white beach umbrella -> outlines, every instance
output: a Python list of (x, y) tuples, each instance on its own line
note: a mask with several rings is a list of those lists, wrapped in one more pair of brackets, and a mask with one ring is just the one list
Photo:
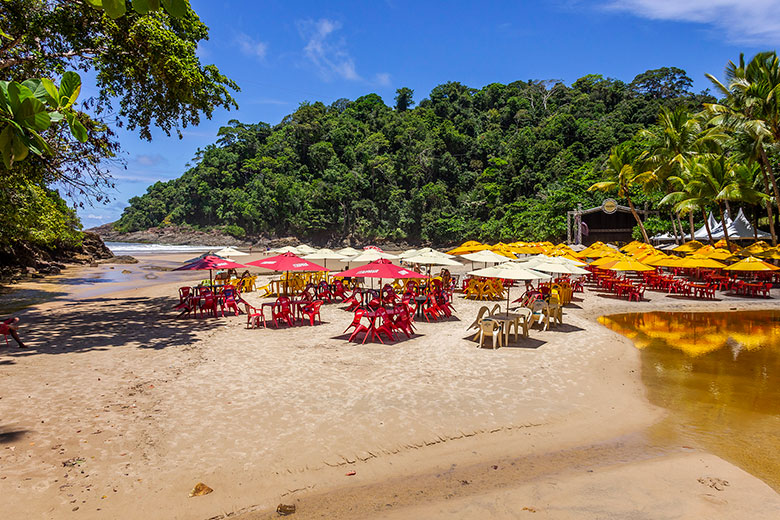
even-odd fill
[(351, 247), (346, 247), (336, 251), (336, 252), (345, 256), (343, 257), (352, 257), (357, 255), (361, 253), (361, 251), (353, 248)]
[(399, 257), (401, 259), (405, 259), (408, 257), (416, 255), (419, 251), (416, 249), (409, 249), (400, 254)]
[(243, 252), (232, 247), (228, 246), (216, 252), (216, 255), (224, 258), (228, 258), (238, 256), (248, 256), (250, 253)]
[(368, 249), (361, 252), (355, 256), (347, 258), (340, 260), (343, 262), (354, 262), (358, 263), (363, 262), (370, 262), (381, 259), (395, 260), (398, 259), (398, 256), (380, 251), (372, 249)]
[(444, 257), (441, 253), (437, 254), (437, 252), (423, 252), (410, 257), (404, 258), (405, 262), (423, 265), (457, 266), (463, 265), (458, 262), (450, 258)]
[[(469, 272), (470, 275), (480, 277), (505, 279), (516, 280), (526, 280), (551, 279), (550, 275), (525, 267), (520, 262), (508, 262), (494, 266), (476, 270)], [(507, 292), (507, 312), (509, 312), (510, 290), (508, 287)]]
[(493, 263), (503, 263), (509, 260), (508, 257), (501, 255), (489, 250), (484, 250), (476, 252), (465, 254), (460, 257), (461, 258), (468, 260), (472, 262)]
[(283, 254), (288, 252), (292, 253), (296, 255), (300, 255), (301, 254), (299, 250), (295, 247), (293, 246), (286, 246), (282, 247), (276, 248), (270, 250), (269, 253), (278, 254)]
[(427, 255), (436, 256), (443, 258), (453, 259), (456, 256), (439, 251), (429, 247), (425, 247), (420, 249), (409, 251), (414, 251), (414, 254), (407, 254), (401, 255), (401, 258), (412, 256), (422, 255), (423, 254)]
[(346, 256), (327, 248), (322, 248), (304, 256), (302, 258), (310, 260), (323, 260), (323, 266), (327, 268), (327, 260), (342, 260), (346, 258)]
[(313, 253), (317, 251), (316, 249), (306, 244), (301, 244), (295, 247), (299, 251), (299, 253), (304, 254), (304, 255)]

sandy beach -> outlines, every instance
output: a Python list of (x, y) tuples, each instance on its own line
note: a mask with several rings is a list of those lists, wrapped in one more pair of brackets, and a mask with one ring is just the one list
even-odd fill
[[(58, 283), (27, 287), (45, 292), (58, 288), (58, 297), (18, 312), (28, 349), (0, 349), (0, 507), (8, 518), (129, 518), (164, 519), (277, 518), (277, 504), (296, 504), (295, 518), (702, 518), (777, 518), (780, 496), (765, 483), (714, 455), (688, 446), (659, 444), (644, 433), (666, 413), (647, 402), (638, 374), (639, 354), (629, 340), (596, 323), (601, 314), (649, 310), (777, 308), (777, 300), (720, 299), (714, 302), (695, 302), (648, 291), (648, 301), (630, 303), (587, 292), (565, 310), (564, 325), (544, 332), (534, 327), (529, 338), (499, 350), (479, 349), (466, 330), (482, 304), (455, 297), (456, 318), (418, 325), (417, 336), (386, 345), (349, 343), (343, 331), (352, 317), (336, 303), (322, 307), (322, 325), (247, 330), (245, 317), (176, 319), (177, 287), (202, 278), (202, 273), (165, 273), (186, 255), (142, 256), (140, 264), (114, 267), (128, 275), (107, 277), (98, 291), (93, 283), (68, 284), (66, 280), (102, 276), (110, 267), (70, 268)], [(190, 498), (187, 493), (200, 481), (215, 489), (210, 495)], [(250, 303), (260, 303), (256, 292), (245, 296)]]

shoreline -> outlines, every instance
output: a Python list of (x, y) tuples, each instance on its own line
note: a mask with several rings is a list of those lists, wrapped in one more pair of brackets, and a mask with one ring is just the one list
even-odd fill
[[(333, 511), (340, 517), (380, 516), (457, 504), (464, 512), (498, 489), (515, 489), (518, 496), (552, 478), (562, 487), (575, 486), (580, 474), (554, 458), (575, 461), (591, 447), (614, 465), (594, 469), (597, 477), (636, 475), (649, 467), (672, 471), (689, 466), (704, 471), (697, 459), (734, 476), (751, 493), (763, 493), (766, 504), (776, 504), (776, 494), (765, 484), (709, 454), (676, 449), (644, 460), (641, 442), (624, 452), (640, 459), (627, 463), (603, 454), (598, 443), (622, 442), (663, 418), (665, 411), (647, 402), (637, 372), (640, 354), (629, 341), (594, 321), (603, 313), (711, 307), (677, 300), (629, 304), (588, 294), (585, 301), (567, 309), (564, 330), (534, 331), (526, 348), (476, 349), (464, 330), (480, 303), (455, 299), (460, 320), (419, 324), (419, 337), (390, 346), (346, 344), (341, 335), (348, 314), (331, 304), (323, 312), (323, 325), (285, 330), (245, 330), (241, 317), (215, 320), (173, 320), (168, 309), (179, 283), (163, 274), (156, 280), (139, 279), (132, 287), (79, 301), (53, 301), (25, 310), (23, 323), (49, 330), (31, 333), (32, 352), (2, 350), (0, 392), (3, 427), (29, 430), (12, 444), (29, 457), (0, 448), (3, 464), (0, 505), (12, 513), (26, 502), (63, 514), (72, 509), (57, 486), (65, 470), (53, 468), (70, 457), (84, 457), (87, 473), (68, 482), (84, 497), (78, 514), (86, 518), (143, 514), (151, 518), (222, 518), (226, 512), (240, 513), (239, 518), (266, 518), (278, 503), (299, 503), (298, 519)], [(768, 307), (777, 302), (715, 301), (715, 307)], [(216, 490), (206, 497), (187, 498), (187, 492), (200, 480)], [(377, 505), (388, 491), (406, 498), (379, 510), (358, 509)], [(413, 495), (430, 485), (447, 492), (428, 501)], [(539, 472), (536, 481), (517, 481), (529, 463)], [(746, 498), (733, 487), (728, 489), (730, 504)], [(87, 374), (95, 374), (87, 388), (80, 387)], [(167, 255), (149, 262), (183, 260)], [(30, 398), (42, 411), (30, 411)], [(689, 490), (705, 489), (694, 480)], [(560, 518), (578, 517), (562, 511)]]

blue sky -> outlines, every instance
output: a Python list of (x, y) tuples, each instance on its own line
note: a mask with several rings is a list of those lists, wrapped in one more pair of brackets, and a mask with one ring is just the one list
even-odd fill
[[(202, 63), (214, 63), (242, 88), (235, 96), (240, 110), (216, 112), (212, 120), (204, 120), (199, 127), (185, 129), (183, 140), (156, 132), (151, 143), (140, 139), (136, 134), (117, 129), (128, 169), (114, 168), (117, 189), (110, 204), (88, 206), (78, 211), (86, 228), (118, 219), (129, 198), (145, 193), (148, 184), (181, 176), (197, 149), (214, 142), (217, 129), (231, 119), (276, 124), (303, 101), (331, 101), (376, 92), (390, 105), (398, 87), (414, 88), (416, 102), (423, 98), (437, 85), (452, 80), (477, 88), (493, 82), (536, 79), (559, 79), (568, 84), (591, 72), (627, 81), (645, 70), (672, 65), (687, 70), (697, 91), (710, 87), (704, 75), (707, 71), (719, 77), (728, 61), (763, 50), (774, 50), (780, 38), (780, 0), (559, 0), (474, 2), (457, 0), (439, 1), (376, 0), (372, 1), (238, 1), (190, 0), (193, 7), (210, 30), (210, 39), (198, 48)], [(96, 93), (86, 77), (82, 98)]]

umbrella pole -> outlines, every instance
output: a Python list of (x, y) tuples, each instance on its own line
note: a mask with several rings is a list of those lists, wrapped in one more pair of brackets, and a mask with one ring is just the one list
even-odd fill
[(213, 287), (213, 270), (211, 269), (209, 269), (210, 273), (210, 286)]

